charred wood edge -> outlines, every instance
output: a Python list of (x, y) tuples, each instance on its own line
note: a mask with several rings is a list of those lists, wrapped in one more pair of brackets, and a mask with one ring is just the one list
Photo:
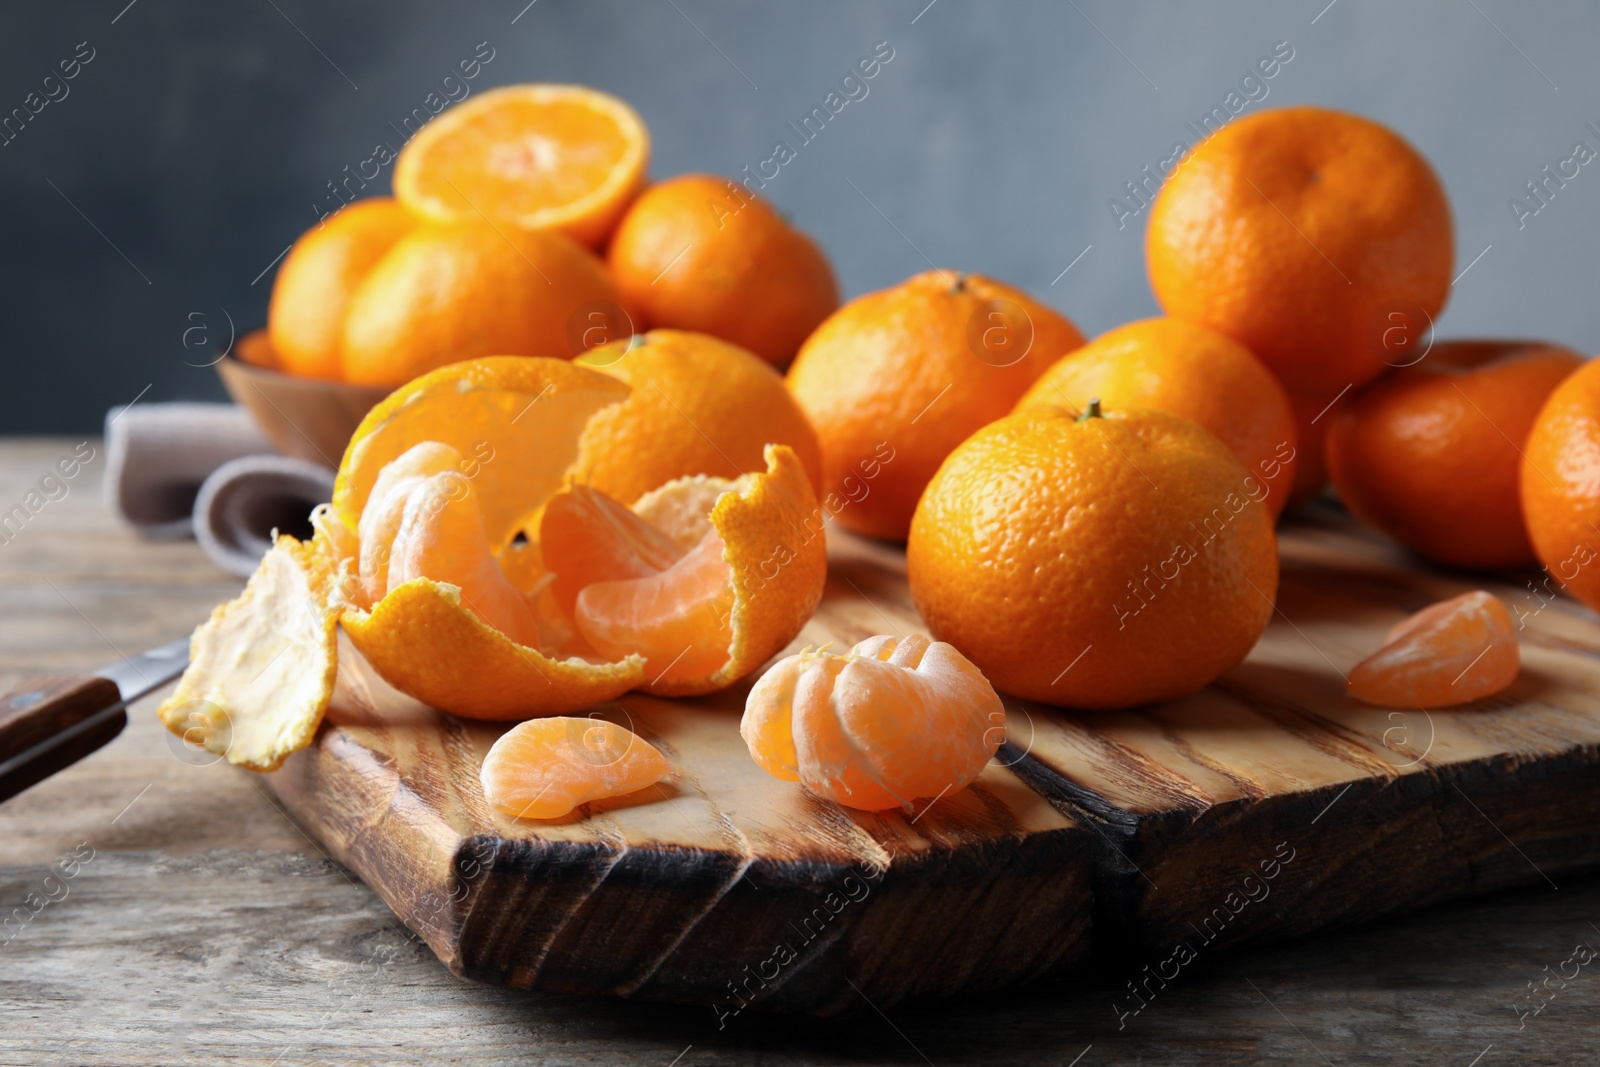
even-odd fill
[(1060, 811), (1094, 831), (1089, 874), (1093, 897), (1093, 940), (1098, 951), (1103, 942), (1125, 940), (1125, 932), (1135, 923), (1143, 893), (1133, 882), (1143, 883), (1144, 844), (1153, 830), (1168, 829), (1177, 833), (1201, 815), (1205, 808), (1181, 809), (1145, 816), (1120, 807), (1098, 793), (1067, 778), (1041, 760), (1007, 740), (997, 753), (1014, 775)]

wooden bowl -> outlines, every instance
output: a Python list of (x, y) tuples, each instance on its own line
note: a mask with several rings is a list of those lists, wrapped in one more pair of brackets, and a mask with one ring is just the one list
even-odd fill
[(293, 376), (276, 369), (264, 331), (256, 331), (240, 339), (233, 352), (220, 359), (215, 367), (230, 397), (248, 411), (263, 433), (281, 453), (336, 468), (352, 435), (367, 412), (391, 390)]

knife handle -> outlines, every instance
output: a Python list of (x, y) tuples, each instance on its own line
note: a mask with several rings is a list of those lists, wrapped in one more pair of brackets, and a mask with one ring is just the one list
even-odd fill
[(118, 735), (127, 722), (124, 710), (41, 752), (36, 757), (19, 762), (18, 758), (118, 703), (122, 697), (116, 684), (107, 678), (92, 676), (45, 676), (24, 681), (19, 688), (0, 696), (0, 802), (10, 797), (90, 754)]

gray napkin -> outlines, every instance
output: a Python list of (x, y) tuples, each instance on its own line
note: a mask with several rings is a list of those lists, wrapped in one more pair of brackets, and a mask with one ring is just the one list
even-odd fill
[(313, 507), (330, 499), (334, 485), (334, 473), (325, 467), (296, 458), (274, 455), (253, 455), (227, 461), (208, 476), (198, 492), (192, 511), (194, 535), (207, 555), (223, 569), (249, 577), (270, 545), (273, 530), (308, 540), (313, 533), (308, 518)]
[(170, 402), (115, 408), (107, 413), (105, 432), (108, 469), (104, 486), (105, 504), (114, 517), (150, 539), (172, 539), (195, 536), (216, 565), (236, 574), (249, 575), (268, 546), (271, 530), (309, 535), (309, 510), (332, 495), (333, 473), (316, 464), (279, 456), (243, 409), (231, 404)]

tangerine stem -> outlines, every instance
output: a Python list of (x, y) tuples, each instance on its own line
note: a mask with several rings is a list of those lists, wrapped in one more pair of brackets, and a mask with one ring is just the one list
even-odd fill
[(1075, 421), (1081, 422), (1090, 419), (1103, 417), (1100, 399), (1096, 397), (1091, 399), (1083, 412)]

